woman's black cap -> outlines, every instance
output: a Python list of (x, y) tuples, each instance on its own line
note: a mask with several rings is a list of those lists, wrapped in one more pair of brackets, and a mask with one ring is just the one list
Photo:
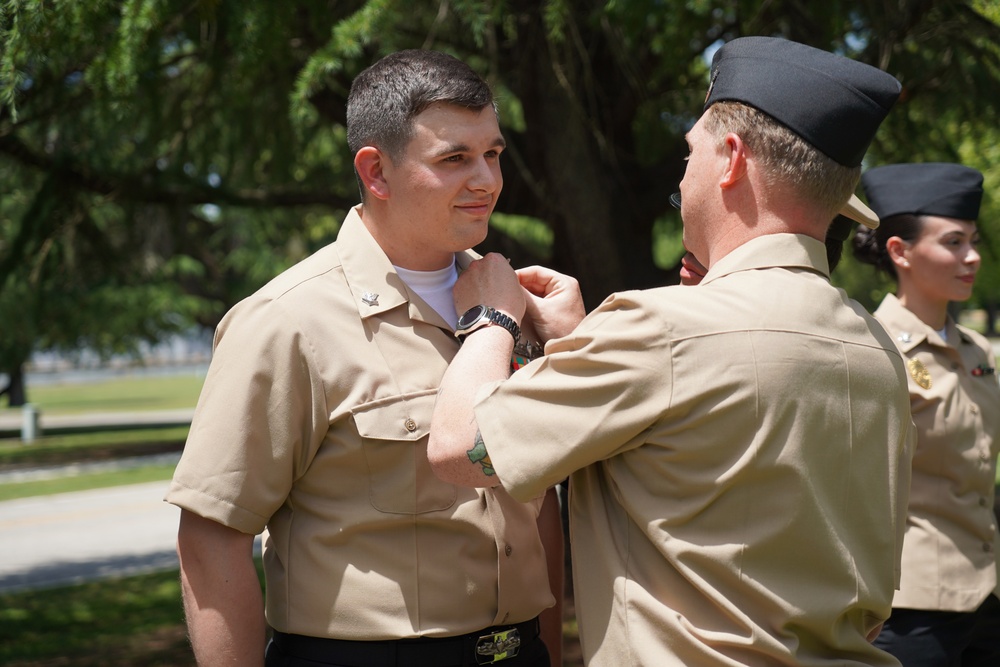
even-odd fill
[(870, 207), (882, 218), (903, 214), (930, 215), (967, 220), (977, 220), (983, 195), (983, 175), (976, 169), (959, 164), (947, 163), (906, 163), (872, 168), (863, 174), (861, 182)]

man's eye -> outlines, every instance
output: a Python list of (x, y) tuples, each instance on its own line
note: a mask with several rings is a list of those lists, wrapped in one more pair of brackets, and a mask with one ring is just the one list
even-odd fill
[(464, 159), (462, 155), (452, 155), (445, 158), (444, 159), (445, 162), (460, 162)]

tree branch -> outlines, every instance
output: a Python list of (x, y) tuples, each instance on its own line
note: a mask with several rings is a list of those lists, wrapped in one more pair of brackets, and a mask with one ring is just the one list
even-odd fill
[(0, 136), (0, 151), (23, 164), (48, 173), (59, 172), (63, 180), (83, 190), (120, 200), (154, 204), (187, 205), (212, 204), (254, 208), (277, 208), (295, 206), (321, 205), (337, 209), (345, 209), (355, 205), (358, 201), (338, 195), (329, 189), (313, 190), (285, 187), (233, 189), (212, 186), (189, 179), (175, 186), (155, 184), (149, 175), (129, 175), (95, 171), (80, 163), (62, 157), (58, 159), (33, 150), (15, 136)]

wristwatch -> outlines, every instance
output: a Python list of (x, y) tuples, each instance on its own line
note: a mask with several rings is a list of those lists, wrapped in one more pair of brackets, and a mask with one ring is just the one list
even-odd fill
[(458, 319), (455, 334), (460, 341), (464, 341), (465, 337), (477, 329), (495, 324), (501, 326), (511, 334), (516, 344), (520, 337), (520, 328), (513, 318), (486, 305), (478, 305), (469, 309)]

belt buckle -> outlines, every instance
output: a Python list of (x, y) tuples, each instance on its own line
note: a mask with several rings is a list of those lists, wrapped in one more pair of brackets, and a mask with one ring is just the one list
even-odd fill
[(476, 644), (476, 658), (479, 665), (491, 664), (515, 657), (518, 653), (521, 643), (519, 631), (516, 627), (479, 637)]

